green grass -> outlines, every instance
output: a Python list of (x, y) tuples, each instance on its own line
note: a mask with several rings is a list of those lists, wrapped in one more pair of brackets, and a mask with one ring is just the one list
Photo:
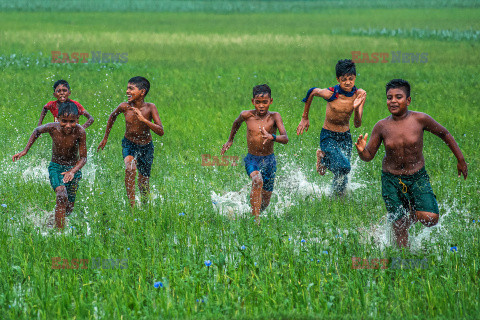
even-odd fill
[[(479, 155), (478, 40), (453, 34), (479, 34), (479, 10), (473, 1), (470, 9), (357, 9), (353, 14), (328, 8), (315, 13), (261, 13), (245, 14), (179, 13), (103, 13), (0, 12), (0, 66), (2, 73), (0, 111), (1, 170), (0, 179), (0, 221), (0, 318), (159, 318), (475, 318), (479, 312), (479, 248), (480, 225), (479, 204), (478, 179)], [(335, 85), (334, 66), (338, 59), (351, 57), (351, 52), (428, 52), (428, 63), (407, 64), (357, 64), (357, 85), (368, 92), (362, 128), (351, 130), (354, 137), (371, 130), (376, 122), (389, 114), (385, 104), (384, 86), (391, 78), (403, 77), (412, 83), (412, 110), (425, 111), (450, 130), (469, 162), (469, 179), (462, 181), (456, 177), (456, 160), (442, 140), (426, 132), (424, 151), (426, 164), (441, 210), (440, 226), (428, 229), (418, 225), (411, 229), (414, 249), (402, 252), (389, 245), (384, 248), (368, 237), (383, 235), (383, 230), (365, 233), (385, 215), (380, 183), (382, 147), (373, 162), (362, 163), (354, 151), (351, 193), (341, 202), (327, 196), (332, 174), (321, 177), (314, 173), (315, 151), (324, 116), (325, 102), (313, 101), (310, 132), (299, 137), (294, 134), (303, 110), (302, 98), (309, 87)], [(291, 142), (274, 146), (278, 161), (277, 182), (271, 205), (258, 228), (247, 215), (234, 220), (213, 208), (212, 191), (226, 199), (225, 193), (240, 191), (243, 206), (248, 206), (249, 180), (242, 165), (235, 167), (201, 167), (201, 154), (217, 154), (227, 139), (233, 121), (243, 109), (251, 109), (251, 87), (266, 82), (271, 86), (274, 102), (270, 109), (281, 113)], [(73, 99), (79, 101), (96, 119), (86, 133), (89, 155), (77, 197), (76, 214), (67, 233), (61, 235), (38, 227), (36, 220), (54, 209), (55, 199), (45, 170), (51, 155), (51, 138), (43, 135), (21, 161), (12, 164), (11, 156), (23, 149), (37, 122), (43, 105), (52, 98), (52, 84), (62, 77), (70, 82)], [(120, 142), (124, 132), (124, 120), (119, 116), (103, 153), (94, 152), (103, 135), (109, 113), (125, 99), (126, 81), (137, 74), (147, 77), (153, 84), (146, 100), (157, 105), (166, 132), (163, 137), (154, 136), (155, 158), (151, 181), (154, 199), (149, 207), (130, 212), (126, 205)], [(127, 64), (51, 64), (51, 51), (71, 52), (128, 52)], [(429, 268), (416, 270), (352, 270), (352, 257), (429, 259)], [(69, 259), (128, 259), (128, 268), (113, 270), (92, 269), (58, 270), (50, 268), (54, 257)], [(228, 155), (246, 155), (245, 126), (241, 128)], [(399, 36), (379, 32), (383, 30), (407, 30)], [(153, 288), (156, 281), (162, 281), (163, 288)], [(204, 260), (212, 260), (213, 266), (205, 267)], [(431, 30), (444, 30), (444, 38)], [(455, 245), (459, 252), (449, 251)]]

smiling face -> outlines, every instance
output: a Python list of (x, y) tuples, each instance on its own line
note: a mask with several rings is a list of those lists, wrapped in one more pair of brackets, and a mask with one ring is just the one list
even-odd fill
[(54, 92), (53, 94), (56, 99), (61, 103), (67, 101), (71, 93), (69, 89), (64, 85), (61, 84), (56, 87)]
[(392, 88), (387, 91), (387, 106), (390, 113), (394, 116), (402, 116), (408, 111), (408, 107), (411, 101), (411, 97), (407, 98), (405, 90), (402, 88)]
[(349, 92), (352, 90), (355, 85), (356, 76), (352, 74), (348, 74), (336, 78), (342, 90)]
[(139, 89), (136, 85), (132, 83), (128, 83), (126, 92), (127, 96), (127, 101), (130, 102), (137, 101), (140, 99), (144, 98), (146, 90), (144, 89)]
[(78, 116), (71, 114), (66, 114), (62, 115), (59, 115), (58, 120), (61, 126), (61, 129), (64, 134), (69, 135), (73, 133), (75, 129), (78, 122)]
[(272, 104), (273, 100), (268, 94), (258, 94), (252, 99), (252, 103), (254, 104), (256, 111), (260, 116), (265, 115), (268, 111), (270, 105)]

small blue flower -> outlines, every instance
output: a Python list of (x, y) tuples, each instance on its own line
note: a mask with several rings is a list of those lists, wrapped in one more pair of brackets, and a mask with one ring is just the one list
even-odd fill
[(7, 204), (1, 204), (2, 207), (6, 208), (7, 206)]
[(245, 245), (242, 245), (241, 248), (241, 250), (245, 250), (246, 249)]
[(257, 262), (255, 262), (254, 265), (257, 266)]
[(107, 229), (110, 230), (111, 230), (111, 228)]
[(217, 202), (216, 201), (212, 201), (213, 204), (217, 204)]
[(304, 243), (307, 241), (304, 239), (302, 239), (301, 242)]
[(312, 257), (311, 259), (312, 263), (314, 259)]
[(213, 263), (209, 260), (207, 260), (204, 262), (207, 267), (210, 267), (212, 264)]
[(291, 241), (291, 238), (288, 238), (289, 241)]
[(321, 260), (317, 260), (317, 263), (321, 262), (319, 261)]
[(161, 282), (155, 282), (154, 285), (155, 288), (160, 288), (158, 287), (163, 288), (163, 283)]
[(128, 250), (130, 250), (129, 246), (127, 249)]
[(450, 251), (454, 252), (458, 251), (457, 247), (456, 246), (452, 246), (450, 249)]
[(196, 299), (196, 302), (199, 302), (199, 299)]
[(324, 254), (328, 254), (328, 251), (323, 251), (322, 253)]
[(137, 221), (137, 219), (134, 219), (134, 221)]
[(183, 212), (181, 212), (177, 215), (181, 216), (185, 216), (185, 213)]
[(477, 221), (473, 220), (473, 224), (474, 223)]
[(12, 218), (9, 219), (14, 220), (13, 216)]
[(101, 192), (99, 194), (101, 195), (105, 192)]

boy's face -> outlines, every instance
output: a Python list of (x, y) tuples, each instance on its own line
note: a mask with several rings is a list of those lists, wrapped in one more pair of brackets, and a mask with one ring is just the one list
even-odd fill
[(392, 88), (387, 91), (387, 104), (389, 112), (393, 115), (399, 116), (404, 114), (408, 111), (408, 107), (411, 101), (411, 97), (406, 98), (406, 92), (401, 88)]
[(273, 100), (268, 94), (258, 94), (252, 99), (252, 103), (254, 104), (256, 110), (259, 115), (265, 115), (268, 111), (270, 105), (272, 104)]
[(62, 132), (67, 135), (71, 134), (73, 133), (78, 122), (78, 116), (72, 115), (74, 114), (65, 114), (58, 117), (58, 120), (61, 126)]
[(61, 84), (56, 87), (54, 92), (53, 94), (56, 99), (61, 103), (67, 101), (69, 96), (71, 93), (69, 89), (64, 85)]
[(132, 83), (128, 83), (126, 92), (127, 96), (127, 101), (130, 102), (136, 101), (144, 97), (146, 89), (139, 89), (136, 85)]
[(345, 92), (350, 92), (355, 85), (356, 76), (351, 74), (347, 74), (336, 78), (342, 90), (347, 91)]

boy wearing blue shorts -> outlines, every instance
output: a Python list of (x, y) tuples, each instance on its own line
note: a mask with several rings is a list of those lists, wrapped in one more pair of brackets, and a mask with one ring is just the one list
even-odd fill
[(132, 208), (135, 206), (135, 184), (136, 172), (138, 168), (138, 185), (142, 199), (142, 202), (146, 202), (149, 191), (149, 179), (153, 160), (154, 148), (151, 135), (150, 130), (160, 136), (164, 134), (163, 126), (159, 117), (158, 111), (156, 107), (153, 103), (147, 103), (143, 100), (148, 93), (150, 88), (150, 82), (142, 76), (129, 79), (126, 92), (128, 101), (120, 104), (111, 114), (108, 120), (105, 134), (103, 139), (98, 146), (97, 151), (103, 150), (107, 142), (110, 131), (119, 114), (123, 113), (125, 117), (126, 127), (126, 131), (122, 143), (122, 153), (125, 165), (125, 184), (128, 199)]
[[(253, 214), (257, 223), (259, 223), (259, 214), (269, 205), (271, 196), (274, 186), (276, 167), (276, 162), (274, 152), (274, 141), (284, 144), (288, 144), (288, 137), (281, 117), (278, 112), (270, 112), (269, 108), (273, 101), (271, 97), (271, 90), (267, 84), (254, 86), (252, 102), (256, 109), (253, 110), (242, 111), (237, 119), (234, 121), (228, 141), (223, 146), (221, 150), (221, 156), (232, 146), (235, 135), (243, 122), (247, 124), (247, 137), (248, 153), (244, 160), (247, 173), (252, 180), (252, 188), (250, 196), (250, 200)], [(276, 135), (278, 129), (279, 135)]]
[(411, 101), (410, 92), (410, 85), (407, 81), (400, 79), (392, 79), (386, 86), (387, 106), (391, 115), (380, 121), (374, 126), (370, 140), (367, 145), (368, 134), (360, 135), (355, 144), (360, 158), (365, 161), (369, 161), (373, 159), (383, 140), (385, 148), (385, 154), (382, 164), (382, 194), (388, 214), (388, 218), (392, 225), (398, 247), (406, 247), (408, 243), (408, 230), (410, 226), (418, 221), (428, 227), (436, 225), (439, 219), (439, 210), (435, 195), (430, 184), (430, 180), (425, 168), (425, 162), (423, 154), (423, 131), (428, 131), (440, 137), (449, 147), (457, 159), (457, 169), (459, 178), (462, 174), (466, 180), (468, 171), (464, 157), (457, 143), (449, 131), (427, 114), (408, 110)]
[(61, 102), (58, 109), (58, 122), (50, 123), (40, 126), (35, 129), (23, 151), (14, 155), (12, 159), (15, 161), (26, 155), (28, 151), (39, 136), (43, 133), (49, 133), (52, 139), (52, 155), (51, 162), (48, 168), (50, 182), (52, 187), (56, 194), (55, 220), (57, 228), (63, 229), (65, 224), (65, 215), (69, 215), (73, 210), (78, 184), (82, 176), (80, 169), (84, 166), (87, 160), (86, 137), (85, 129), (78, 124), (78, 110), (75, 104), (71, 101)]
[(349, 124), (352, 113), (354, 113), (354, 124), (357, 128), (361, 126), (364, 105), (366, 97), (366, 91), (355, 87), (356, 73), (355, 64), (349, 59), (339, 60), (336, 66), (336, 78), (338, 82), (336, 86), (323, 89), (314, 87), (308, 90), (306, 97), (302, 100), (305, 104), (304, 110), (301, 121), (297, 128), (297, 136), (308, 130), (310, 124), (308, 116), (310, 107), (314, 96), (321, 97), (327, 101), (325, 120), (320, 135), (320, 149), (317, 150), (317, 172), (323, 176), (328, 168), (334, 175), (333, 179), (332, 190), (334, 195), (344, 195), (345, 193), (348, 180), (347, 176), (351, 169), (350, 161), (352, 146), (352, 141)]

